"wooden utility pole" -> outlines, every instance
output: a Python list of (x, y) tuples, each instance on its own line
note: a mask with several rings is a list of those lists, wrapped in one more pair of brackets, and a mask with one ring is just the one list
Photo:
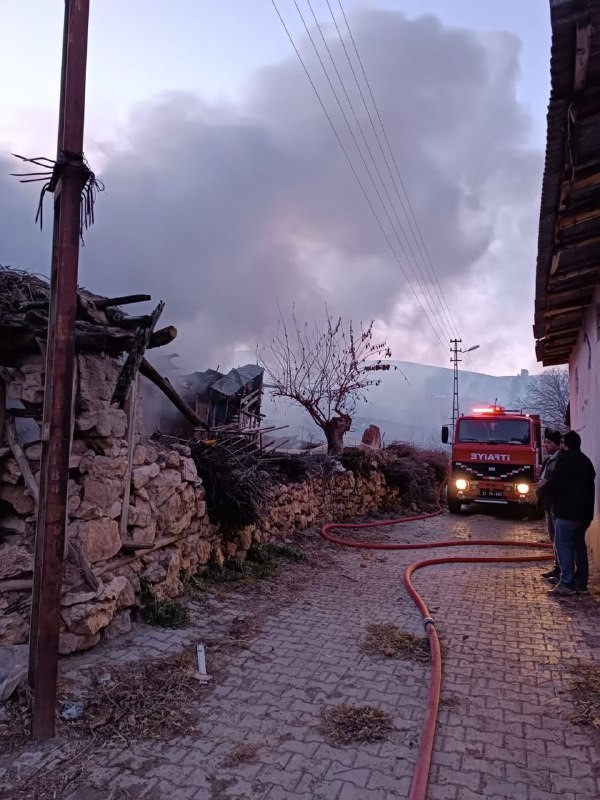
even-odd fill
[(51, 272), (51, 289), (45, 381), (40, 492), (36, 541), (29, 658), (29, 680), (34, 689), (32, 736), (38, 740), (55, 736), (55, 724), (60, 616), (64, 544), (67, 519), (68, 470), (72, 421), (75, 328), (81, 217), (80, 206), (81, 194), (89, 175), (83, 159), (83, 144), (89, 0), (65, 0), (65, 11), (57, 156), (50, 188), (54, 193), (54, 218)]

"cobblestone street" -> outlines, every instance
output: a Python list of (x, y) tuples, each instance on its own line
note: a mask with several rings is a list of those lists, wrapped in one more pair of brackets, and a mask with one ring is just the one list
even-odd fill
[[(421, 636), (421, 621), (402, 584), (404, 566), (424, 556), (416, 551), (390, 553), (344, 550), (321, 541), (313, 531), (298, 537), (299, 544), (309, 542), (311, 567), (288, 567), (290, 575), (302, 569), (302, 578), (291, 587), (286, 577), (265, 581), (255, 590), (213, 597), (207, 604), (193, 602), (193, 624), (182, 632), (169, 632), (137, 625), (131, 634), (62, 664), (69, 670), (155, 656), (207, 641), (208, 672), (216, 657), (210, 645), (217, 629), (225, 638), (232, 621), (251, 617), (257, 633), (242, 647), (220, 656), (213, 683), (198, 706), (197, 734), (171, 740), (93, 749), (76, 779), (58, 798), (73, 800), (144, 798), (148, 800), (312, 800), (384, 800), (407, 797), (427, 695), (428, 665), (365, 655), (359, 648), (369, 622), (390, 622)], [(596, 589), (591, 596), (553, 600), (540, 577), (545, 565), (445, 565), (418, 572), (414, 581), (436, 619), (443, 650), (443, 693), (428, 798), (432, 800), (552, 800), (575, 800), (600, 797), (600, 783), (593, 731), (569, 721), (574, 709), (568, 692), (570, 667), (597, 659), (600, 652), (600, 601)], [(460, 517), (448, 516), (367, 534), (374, 540), (405, 541), (481, 538), (544, 540), (544, 528), (540, 522), (517, 522), (468, 512)], [(319, 731), (322, 708), (342, 702), (375, 705), (393, 717), (394, 729), (387, 742), (347, 746), (328, 745)], [(15, 797), (15, 786), (35, 770), (52, 767), (52, 744), (38, 750), (29, 745), (25, 753), (0, 758), (8, 788), (3, 797)], [(482, 555), (484, 548), (462, 549), (461, 555)], [(426, 557), (459, 553), (431, 550)]]

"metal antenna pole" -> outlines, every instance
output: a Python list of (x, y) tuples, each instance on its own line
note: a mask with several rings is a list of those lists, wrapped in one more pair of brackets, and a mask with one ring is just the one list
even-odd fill
[(452, 421), (452, 437), (454, 437), (455, 424), (459, 414), (458, 376), (458, 365), (461, 360), (459, 357), (460, 350), (458, 345), (462, 343), (462, 339), (452, 339), (450, 342), (452, 346), (450, 350), (452, 355), (450, 360), (453, 365), (453, 398)]
[(72, 421), (71, 417), (75, 352), (75, 329), (81, 214), (80, 208), (81, 194), (89, 173), (84, 164), (83, 153), (89, 0), (65, 0), (65, 9), (57, 160), (51, 184), (54, 192), (54, 218), (51, 272), (51, 286), (42, 435), (42, 457), (34, 574), (29, 657), (29, 680), (34, 689), (32, 736), (38, 740), (55, 736), (55, 717), (63, 559), (67, 513), (68, 470)]

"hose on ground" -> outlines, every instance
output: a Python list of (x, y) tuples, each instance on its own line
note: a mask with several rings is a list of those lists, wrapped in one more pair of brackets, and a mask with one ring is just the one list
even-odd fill
[[(442, 669), (441, 645), (434, 621), (425, 602), (413, 585), (412, 576), (417, 570), (431, 566), (444, 564), (485, 563), (515, 563), (548, 561), (553, 559), (553, 554), (543, 555), (494, 556), (453, 556), (428, 559), (410, 564), (404, 571), (404, 585), (422, 617), (430, 646), (430, 677), (426, 713), (409, 794), (409, 800), (425, 800), (430, 771), (441, 691)], [(525, 542), (514, 540), (457, 540), (423, 543), (364, 542), (344, 539), (331, 535), (330, 530), (355, 530), (393, 526), (433, 518), (442, 514), (441, 500), (442, 484), (437, 508), (433, 512), (406, 517), (363, 523), (326, 523), (320, 530), (321, 536), (332, 544), (358, 549), (393, 551), (473, 546), (549, 549), (553, 546), (545, 542)]]

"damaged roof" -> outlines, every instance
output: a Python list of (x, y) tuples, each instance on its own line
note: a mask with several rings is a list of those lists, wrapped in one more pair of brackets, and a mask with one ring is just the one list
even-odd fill
[(547, 140), (539, 225), (534, 328), (537, 359), (547, 366), (566, 363), (577, 340), (587, 308), (591, 305), (598, 282), (600, 263), (600, 4), (594, 0), (550, 0), (552, 32), (551, 68), (551, 93), (547, 119)]

